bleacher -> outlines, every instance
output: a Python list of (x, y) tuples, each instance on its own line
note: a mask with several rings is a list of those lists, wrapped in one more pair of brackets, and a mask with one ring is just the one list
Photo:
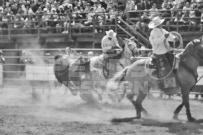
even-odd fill
[[(122, 38), (126, 37), (135, 36), (137, 40), (137, 44), (140, 46), (145, 45), (143, 46), (149, 47), (148, 38), (150, 30), (146, 27), (147, 23), (142, 21), (142, 16), (145, 11), (150, 16), (150, 9), (141, 10), (137, 10), (121, 11), (120, 10), (115, 14), (115, 18), (112, 20), (108, 17), (112, 15), (110, 12), (101, 12), (93, 13), (92, 18), (91, 24), (85, 25), (88, 20), (87, 16), (91, 13), (89, 12), (81, 11), (80, 13), (70, 12), (66, 13), (48, 14), (42, 13), (42, 14), (35, 12), (38, 14), (23, 16), (19, 14), (10, 14), (2, 15), (2, 20), (0, 20), (1, 27), (0, 32), (0, 44), (1, 48), (5, 48), (5, 43), (13, 44), (7, 48), (15, 48), (18, 43), (28, 39), (30, 39), (30, 41), (38, 39), (41, 46), (50, 47), (55, 47), (51, 44), (58, 44), (59, 47), (71, 46), (76, 48), (79, 47), (86, 48), (84, 47), (100, 48), (100, 44), (102, 36), (105, 35), (105, 31), (111, 29), (117, 32), (118, 37)], [(183, 37), (183, 41), (187, 42), (202, 35), (202, 31), (200, 31), (201, 26), (200, 22), (194, 25), (194, 29), (189, 29), (187, 24), (177, 21), (177, 22), (164, 23), (164, 27), (170, 31), (175, 31), (179, 32)], [(172, 17), (166, 17), (162, 14), (168, 11), (166, 10), (162, 10), (161, 7), (163, 0), (157, 0), (153, 2), (155, 2), (160, 15), (168, 20), (175, 19)], [(49, 16), (60, 16), (61, 19), (46, 20), (44, 17), (45, 15)], [(145, 29), (139, 25), (141, 23), (145, 23)], [(174, 9), (173, 12), (177, 12), (183, 9)], [(182, 17), (180, 16), (176, 16), (178, 21)], [(24, 21), (20, 22), (21, 18), (25, 19)], [(196, 17), (197, 20), (200, 20), (200, 17)], [(190, 17), (185, 17), (185, 19), (190, 19)], [(42, 12), (46, 11), (44, 7)], [(28, 18), (34, 19), (29, 21)], [(122, 3), (122, 0), (118, 1)], [(24, 25), (20, 25), (22, 22)], [(28, 42), (26, 41), (24, 44)]]

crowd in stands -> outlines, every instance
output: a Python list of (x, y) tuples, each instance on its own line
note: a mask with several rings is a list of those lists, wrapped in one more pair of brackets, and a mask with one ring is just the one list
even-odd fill
[(166, 19), (165, 24), (167, 26), (173, 26), (178, 24), (179, 29), (186, 30), (198, 30), (202, 31), (203, 29), (203, 0), (164, 0), (160, 6), (158, 8), (156, 3), (150, 3), (149, 1), (145, 0), (141, 0), (141, 2), (137, 4), (136, 4), (132, 2), (127, 5), (132, 5), (131, 8), (128, 8), (128, 12), (136, 11), (140, 10), (144, 13), (142, 13), (140, 19), (137, 24), (138, 26), (137, 27), (145, 28), (146, 30), (147, 25), (152, 18), (156, 16), (160, 16)]
[(178, 22), (185, 25), (190, 25), (189, 29), (194, 29), (198, 23), (200, 27), (199, 30), (202, 31), (203, 29), (203, 8), (202, 0), (161, 0), (162, 4), (159, 8), (157, 5), (157, 0), (4, 0), (4, 4), (0, 9), (0, 20), (1, 32), (5, 33), (8, 28), (15, 30), (25, 28), (27, 33), (32, 33), (38, 28), (45, 32), (58, 33), (68, 33), (69, 27), (92, 27), (93, 25), (100, 26), (108, 24), (114, 24), (116, 19), (117, 15), (121, 17), (126, 18), (128, 12), (142, 10), (140, 16), (139, 25), (146, 27), (146, 25), (154, 16), (160, 15), (166, 18), (165, 24), (174, 24)]

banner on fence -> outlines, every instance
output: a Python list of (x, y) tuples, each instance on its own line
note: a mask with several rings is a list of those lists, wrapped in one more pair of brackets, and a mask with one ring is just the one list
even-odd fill
[(56, 80), (55, 77), (53, 70), (53, 65), (39, 66), (41, 65), (26, 65), (26, 80), (30, 80), (43, 81), (51, 81)]
[(3, 83), (3, 67), (1, 63), (0, 65), (0, 85), (4, 84)]
[[(203, 66), (199, 66), (197, 70), (198, 74), (198, 77), (200, 77), (203, 76), (203, 70)], [(203, 77), (199, 80), (199, 78), (197, 79), (200, 81), (198, 81), (196, 85), (203, 85)]]

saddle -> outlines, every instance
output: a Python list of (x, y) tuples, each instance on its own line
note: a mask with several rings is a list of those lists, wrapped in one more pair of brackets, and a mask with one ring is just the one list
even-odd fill
[(122, 56), (122, 52), (118, 53), (111, 53), (107, 54), (105, 53), (99, 56), (97, 62), (94, 62), (96, 63), (92, 66), (96, 68), (102, 69), (104, 77), (107, 79), (112, 77), (116, 71), (116, 65), (118, 61), (118, 58), (119, 60)]
[(176, 91), (180, 89), (179, 83), (176, 76), (176, 68), (177, 60), (173, 54), (174, 53), (169, 52), (169, 53), (161, 55), (156, 55), (155, 53), (152, 57), (151, 63), (149, 64), (149, 68), (153, 70), (151, 74), (152, 78), (155, 78), (159, 83), (159, 88), (165, 92), (166, 94), (170, 95), (178, 92)]
[(115, 75), (116, 70), (116, 66), (118, 62), (119, 58), (120, 60), (122, 56), (122, 52), (116, 53), (118, 52), (113, 52), (115, 53), (108, 54), (104, 54), (103, 73), (106, 79), (113, 77), (114, 73)]

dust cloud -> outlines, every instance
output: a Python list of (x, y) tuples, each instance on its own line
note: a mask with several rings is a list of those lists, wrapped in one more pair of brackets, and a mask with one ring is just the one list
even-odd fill
[[(132, 104), (125, 98), (121, 103), (117, 104), (109, 103), (108, 102), (95, 105), (91, 103), (87, 103), (81, 99), (79, 93), (75, 96), (72, 95), (68, 89), (64, 86), (56, 87), (52, 84), (50, 88), (43, 87), (45, 88), (39, 88), (33, 89), (32, 85), (28, 83), (26, 87), (22, 91), (22, 88), (10, 88), (8, 83), (3, 89), (0, 94), (0, 106), (17, 107), (21, 108), (22, 106), (24, 109), (18, 113), (21, 113), (31, 115), (37, 117), (44, 117), (52, 119), (57, 119), (60, 121), (74, 121), (96, 123), (108, 123), (112, 118), (119, 117), (134, 117), (136, 113)], [(167, 104), (169, 103), (165, 101), (151, 100), (146, 100), (143, 105), (149, 112), (152, 116), (150, 118), (155, 119), (162, 121), (170, 121), (172, 117), (172, 113), (175, 108), (179, 103), (179, 101), (171, 101), (172, 106)], [(36, 41), (30, 42), (30, 48), (24, 48), (27, 52), (36, 65), (41, 65), (45, 64), (43, 57), (44, 52), (40, 51), (41, 47)], [(32, 51), (33, 48), (36, 51)], [(47, 85), (46, 83), (42, 85)]]

